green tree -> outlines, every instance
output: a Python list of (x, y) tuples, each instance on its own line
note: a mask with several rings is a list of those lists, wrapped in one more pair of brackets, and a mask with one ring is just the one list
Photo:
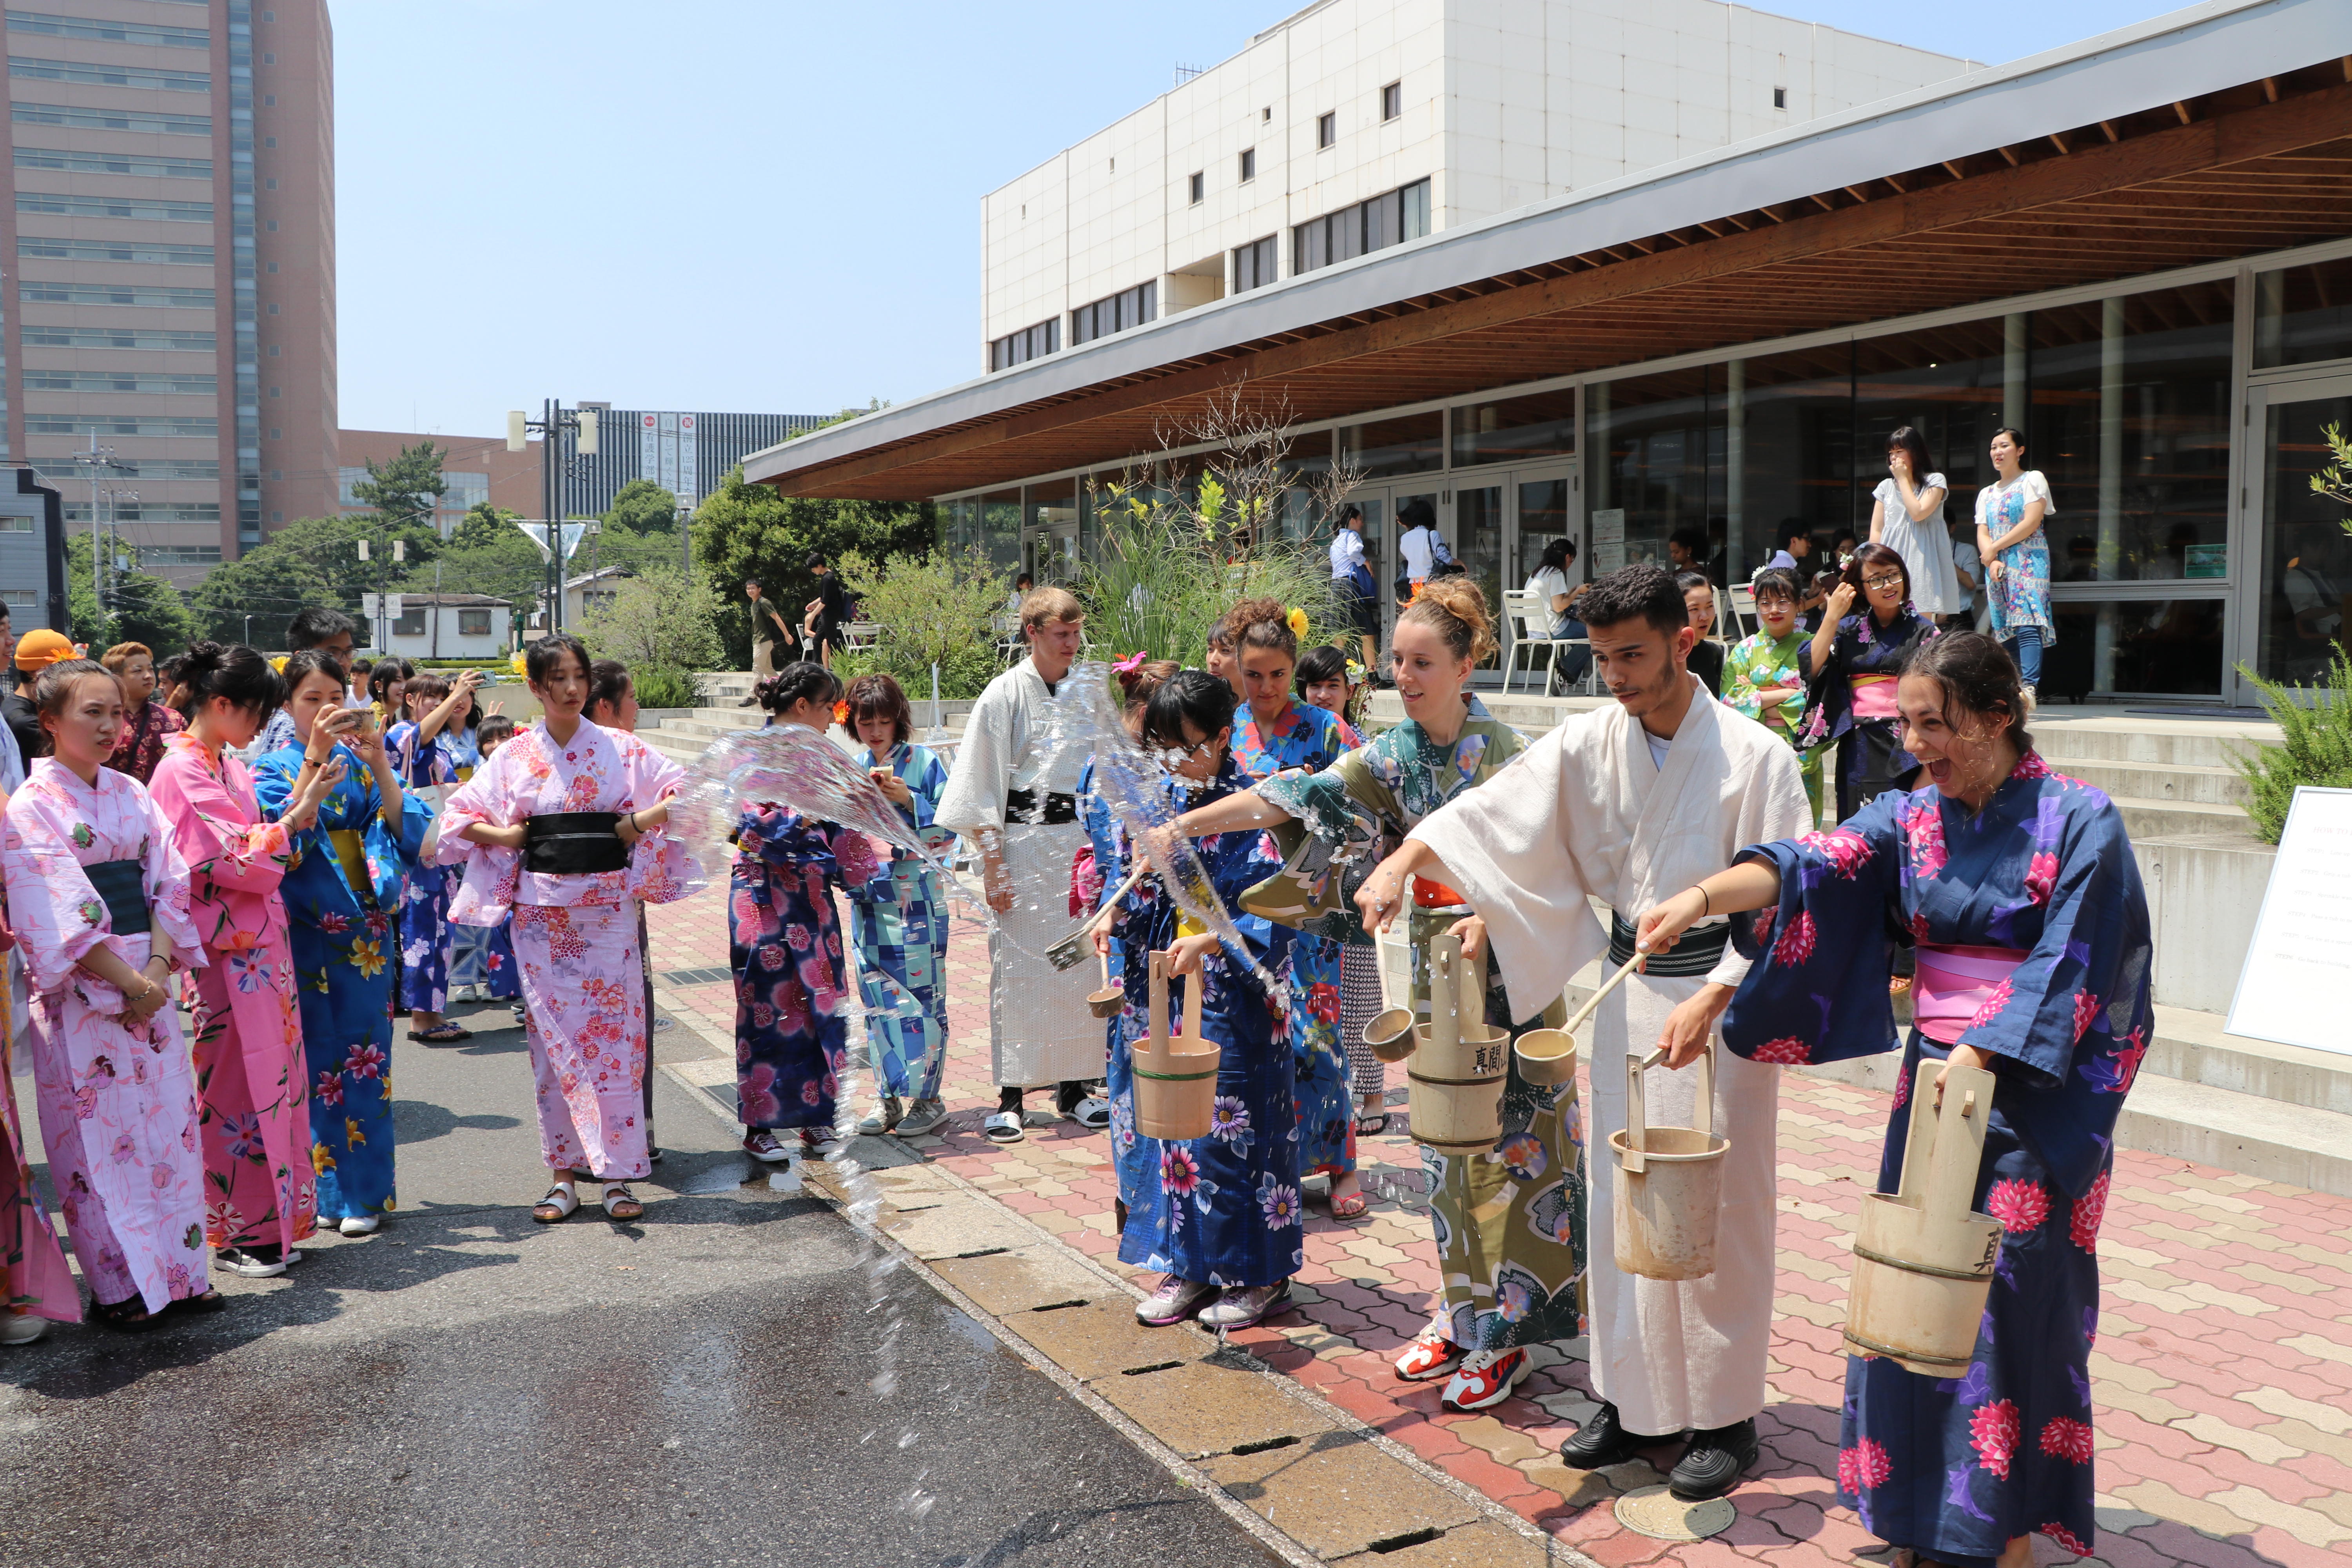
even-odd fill
[(262, 648), (285, 648), (289, 620), (303, 607), (324, 605), (344, 607), (324, 572), (299, 553), (266, 545), (238, 559), (217, 566), (186, 596), (198, 623), (200, 635), (226, 642), (247, 640), (247, 617), (250, 614), (250, 642)]
[(654, 668), (685, 671), (709, 669), (723, 649), (715, 626), (716, 605), (707, 584), (673, 566), (625, 579), (607, 602), (583, 617), (579, 635), (597, 657), (617, 658), (635, 670)]
[(795, 625), (814, 592), (814, 579), (803, 563), (813, 551), (837, 563), (854, 553), (874, 561), (929, 552), (936, 541), (936, 525), (929, 503), (814, 500), (781, 497), (768, 486), (746, 483), (740, 467), (696, 509), (691, 536), (698, 561), (724, 605), (718, 623), (731, 668), (748, 668), (751, 639), (750, 615), (740, 585), (748, 578), (759, 581), (765, 593)]
[(353, 497), (395, 523), (430, 525), (438, 504), (449, 487), (442, 470), (446, 451), (428, 441), (403, 448), (394, 459), (380, 466), (373, 459), (364, 460), (368, 478), (352, 483)]
[(608, 527), (625, 527), (639, 534), (660, 532), (675, 538), (677, 499), (672, 492), (649, 480), (639, 479), (627, 481), (616, 491), (612, 506), (601, 518)]
[(162, 656), (181, 650), (199, 635), (199, 624), (170, 581), (142, 571), (114, 572), (108, 576), (108, 610), (100, 615), (90, 579), (91, 542), (86, 534), (68, 536), (68, 570), (71, 637), (87, 645), (94, 658), (117, 642), (142, 642)]
[(903, 555), (880, 563), (854, 552), (842, 558), (839, 569), (845, 584), (861, 603), (864, 615), (888, 629), (875, 649), (836, 657), (835, 669), (844, 675), (886, 673), (894, 676), (911, 700), (928, 700), (932, 667), (938, 667), (942, 699), (974, 698), (1003, 667), (996, 652), (993, 618), (1003, 607), (1011, 580), (976, 549), (958, 555), (941, 548), (926, 556)]
[(449, 551), (476, 549), (501, 542), (509, 538), (524, 538), (515, 525), (521, 515), (483, 500), (470, 508), (453, 528), (446, 544)]

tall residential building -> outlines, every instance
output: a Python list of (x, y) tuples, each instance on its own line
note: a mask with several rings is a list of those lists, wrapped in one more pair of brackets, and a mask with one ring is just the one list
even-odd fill
[[(100, 514), (143, 565), (186, 583), (262, 542), (271, 525), (334, 510), (338, 469), (331, 30), (325, 0), (22, 0), (5, 10), (14, 197), (0, 213), (0, 253), (14, 258), (0, 314), (5, 353), (6, 456), (29, 461), (66, 495), (70, 527), (89, 528), (96, 475)], [(92, 447), (112, 449), (111, 464), (87, 463)]]
[(1711, 0), (1528, 0), (1506, 7), (1465, 6), (1454, 0), (1319, 0), (1252, 38), (1244, 49), (982, 198), (983, 368), (994, 371), (1424, 235), (1577, 193), (1962, 74), (1975, 63)]

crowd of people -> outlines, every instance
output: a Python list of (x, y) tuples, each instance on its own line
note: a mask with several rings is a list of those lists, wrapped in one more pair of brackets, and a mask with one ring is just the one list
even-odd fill
[[(1421, 515), (1384, 665), (1365, 663), (1380, 622), (1355, 519), (1332, 547), (1349, 612), (1331, 647), (1279, 600), (1234, 604), (1190, 669), (1138, 653), (1113, 667), (1128, 732), (1164, 770), (1164, 848), (1189, 840), (1242, 945), (1208, 930), (1141, 868), (1153, 858), (1104, 791), (1096, 750), (1055, 717), (1084, 645), (1085, 606), (1050, 584), (1019, 599), (1020, 658), (977, 700), (951, 763), (919, 743), (897, 682), (768, 656), (754, 691), (770, 724), (839, 734), (921, 844), (962, 842), (991, 909), (988, 1045), (998, 1100), (977, 1131), (1007, 1144), (1057, 1118), (1109, 1139), (1121, 1260), (1149, 1272), (1139, 1321), (1242, 1329), (1287, 1310), (1313, 1183), (1335, 1222), (1364, 1214), (1356, 1140), (1387, 1126), (1385, 1084), (1363, 1027), (1388, 1000), (1427, 1013), (1433, 940), (1459, 937), (1486, 1022), (1513, 1037), (1563, 1022), (1566, 987), (1594, 959), (1647, 962), (1596, 1014), (1589, 1095), (1508, 1074), (1491, 1151), (1422, 1153), (1440, 1271), (1429, 1320), (1394, 1367), (1462, 1411), (1498, 1405), (1532, 1368), (1531, 1349), (1586, 1335), (1597, 1409), (1559, 1450), (1580, 1469), (1675, 1447), (1669, 1485), (1685, 1500), (1722, 1496), (1758, 1457), (1773, 1290), (1778, 1072), (1880, 1050), (1993, 1070), (1999, 1084), (1977, 1200), (2005, 1226), (1999, 1277), (1967, 1374), (1937, 1381), (1874, 1356), (1851, 1362), (1836, 1484), (1871, 1529), (1925, 1561), (2016, 1568), (2038, 1531), (2071, 1546), (2093, 1538), (2087, 1364), (2096, 1300), (2095, 1240), (2117, 1114), (2150, 1033), (2148, 915), (2116, 808), (2041, 764), (2026, 729), (2038, 626), (2031, 555), (2048, 501), (2005, 431), (1979, 526), (2000, 574), (1991, 637), (1941, 626), (1918, 596), (1958, 583), (1928, 563), (1943, 484), (1898, 433), (1870, 531), (1827, 585), (1802, 575), (1801, 539), (1753, 580), (1760, 630), (1730, 648), (1709, 643), (1714, 590), (1697, 564), (1631, 566), (1572, 585), (1573, 547), (1547, 551), (1535, 586), (1578, 634), (1612, 700), (1530, 742), (1486, 710), (1472, 681), (1497, 647), (1493, 609)], [(350, 658), (350, 624), (325, 613), (299, 621), (289, 658), (203, 643), (163, 663), (133, 644), (86, 661), (49, 633), (26, 636), (0, 762), (10, 792), (0, 850), (51, 1169), (99, 1320), (124, 1327), (223, 1303), (207, 1272), (282, 1273), (319, 1224), (365, 1233), (394, 1209), (389, 1068), (396, 1017), (425, 1045), (464, 1037), (446, 1015), (453, 965), (525, 1019), (549, 1184), (533, 1217), (560, 1224), (593, 1181), (606, 1216), (636, 1219), (652, 1160), (646, 906), (694, 893), (699, 871), (667, 819), (684, 773), (635, 738), (628, 675), (560, 633), (530, 646), (525, 672), (542, 715), (525, 728), (480, 705), (473, 680)], [(931, 860), (773, 800), (740, 811), (727, 884), (742, 1150), (765, 1163), (836, 1153), (853, 964), (877, 1099), (859, 1132), (917, 1134), (945, 1123), (949, 910)], [(1653, 1121), (1692, 1121), (1702, 1055), (1712, 1062), (1713, 1125), (1731, 1139), (1711, 1276), (1653, 1280), (1617, 1267), (1608, 1138), (1627, 1124), (1623, 1059), (1655, 1049), (1643, 1088)], [(1139, 1129), (1136, 1067), (1156, 966), (1219, 1055), (1210, 1131), (1164, 1142)], [(31, 1194), (12, 1102), (11, 1339), (80, 1303)], [(1092, 914), (1098, 963), (1057, 967), (1048, 946)], [(1368, 736), (1360, 706), (1374, 683), (1393, 689), (1402, 720)], [(1898, 1042), (1888, 1003), (1914, 957), (1917, 1026)], [(1881, 1181), (1891, 1191), (1915, 1103), (1896, 1098)], [(1378, 943), (1396, 929), (1412, 969), (1384, 987)], [(1833, 826), (1822, 831), (1822, 756), (1836, 743)], [(194, 1003), (186, 1037), (168, 1001), (176, 984)]]

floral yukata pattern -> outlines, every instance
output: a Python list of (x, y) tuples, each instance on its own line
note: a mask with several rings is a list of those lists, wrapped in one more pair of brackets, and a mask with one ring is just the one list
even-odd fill
[[(1223, 1287), (1265, 1286), (1288, 1279), (1303, 1266), (1300, 1131), (1294, 1096), (1297, 1065), (1287, 1036), (1289, 1011), (1270, 999), (1248, 966), (1222, 948), (1205, 959), (1203, 970), (1170, 984), (1171, 1027), (1183, 1016), (1187, 986), (1202, 984), (1202, 1035), (1221, 1047), (1211, 1133), (1198, 1140), (1161, 1142), (1136, 1132), (1132, 1041), (1148, 1031), (1149, 954), (1170, 946), (1178, 935), (1178, 909), (1149, 878), (1123, 900), (1113, 924), (1125, 961), (1126, 1027), (1113, 1035), (1107, 1082), (1111, 1097), (1114, 1152), (1137, 1161), (1150, 1172), (1130, 1196), (1118, 1249), (1121, 1261)], [(1193, 842), (1218, 898), (1232, 910), (1243, 892), (1278, 868), (1282, 859), (1262, 830), (1212, 835)], [(1288, 971), (1294, 932), (1250, 914), (1234, 918), (1255, 962), (1278, 979)], [(1204, 806), (1247, 785), (1229, 754), (1222, 773), (1184, 804)]]
[[(33, 999), (28, 1036), (48, 1170), (77, 1259), (101, 1305), (138, 1299), (151, 1313), (207, 1289), (205, 1155), (200, 1149), (197, 1089), (176, 1009), (166, 1005), (142, 1025), (123, 1023), (121, 992), (76, 965), (101, 944), (139, 968), (152, 951), (150, 933), (114, 935), (111, 916), (82, 868), (111, 861), (138, 860), (152, 927), (167, 933), (189, 963), (204, 963), (187, 872), (162, 813), (131, 775), (101, 768), (94, 786), (46, 757), (33, 763), (28, 781), (9, 798), (0, 833), (0, 868)], [(45, 1317), (68, 1321), (79, 1317), (80, 1300), (21, 1160), (21, 1132), (11, 1091), (5, 1101), (18, 1184), (5, 1236), (11, 1299)]]
[(763, 802), (740, 816), (729, 900), (730, 962), (736, 976), (739, 1114), (746, 1128), (831, 1127), (846, 1054), (845, 983), (843, 937), (832, 891), (864, 888), (888, 873), (866, 834), (803, 817), (787, 807)]
[(264, 819), (246, 765), (184, 732), (169, 740), (150, 791), (190, 869), (193, 916), (208, 963), (197, 974), (194, 1050), (207, 1194), (206, 1233), (215, 1247), (293, 1245), (315, 1230), (316, 1178), (309, 1151), (308, 1084), (286, 910), (279, 887), (295, 857), (291, 837), (282, 825)]
[[(1883, 795), (1838, 829), (1749, 849), (1780, 871), (1779, 907), (1734, 921), (1738, 950), (1757, 959), (1722, 1024), (1727, 1046), (1752, 1060), (1799, 1063), (1843, 1060), (1892, 1048), (1890, 910), (1919, 942), (2021, 950), (2028, 955), (1982, 1005), (1959, 1039), (1994, 1054), (1997, 1084), (1975, 1204), (2004, 1227), (1994, 1286), (1966, 1376), (1937, 1381), (1876, 1357), (1850, 1357), (1840, 1439), (1839, 1496), (1882, 1539), (1944, 1562), (1991, 1561), (2013, 1537), (2038, 1532), (2079, 1555), (2090, 1552), (2095, 1528), (2090, 1354), (2099, 1310), (2095, 1245), (2110, 1178), (2116, 1121), (2152, 1037), (2150, 921), (2122, 816), (2101, 791), (2053, 773), (2029, 752), (1976, 816), (1932, 788)], [(1904, 1084), (1888, 1127), (1878, 1190), (1896, 1190), (1917, 1064), (1948, 1053), (1914, 1029), (1904, 1045)]]
[[(871, 1065), (878, 1092), (906, 1100), (940, 1098), (947, 1037), (946, 959), (950, 914), (935, 873), (919, 858), (902, 851), (893, 854), (868, 883), (850, 888), (854, 941)], [(935, 854), (945, 851), (955, 835), (934, 825), (933, 813), (947, 782), (947, 769), (929, 749), (900, 742), (879, 760), (866, 752), (866, 766), (888, 768), (908, 785), (912, 804), (897, 809)]]
[[(1356, 1169), (1352, 1081), (1340, 1029), (1341, 942), (1330, 937), (1302, 931), (1292, 940), (1289, 1034), (1299, 1074), (1295, 1092), (1302, 1138), (1301, 1164), (1304, 1173), (1338, 1174)], [(1234, 752), (1239, 771), (1255, 782), (1291, 770), (1315, 773), (1333, 765), (1349, 750), (1345, 724), (1326, 710), (1293, 703), (1273, 724), (1260, 724), (1245, 704), (1234, 715)]]
[[(294, 837), (294, 860), (283, 882), (310, 1093), (310, 1161), (319, 1184), (319, 1213), (331, 1221), (389, 1212), (396, 1207), (392, 1075), (394, 963), (391, 914), (419, 857), (431, 813), (424, 800), (404, 792), (397, 827), (384, 822), (382, 799), (368, 766), (349, 747), (336, 747), (345, 777), (321, 803), (315, 824)], [(291, 805), (304, 754), (299, 746), (275, 752), (255, 763), (255, 788), (265, 815), (278, 821)], [(356, 886), (331, 835), (356, 835), (362, 875)]]
[[(449, 914), (454, 876), (446, 868), (418, 865), (406, 875), (396, 896), (398, 997), (402, 1008), (439, 1014), (446, 1009), (454, 936)], [(418, 723), (405, 721), (387, 731), (383, 742), (406, 792), (459, 783), (459, 752), (446, 732), (424, 741)]]

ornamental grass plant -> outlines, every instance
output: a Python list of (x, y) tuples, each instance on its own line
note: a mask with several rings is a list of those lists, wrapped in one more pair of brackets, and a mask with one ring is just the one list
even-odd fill
[(2259, 691), (2265, 710), (2282, 731), (2282, 742), (2232, 756), (2231, 763), (2250, 785), (2246, 809), (2260, 839), (2278, 843), (2297, 786), (2352, 788), (2352, 657), (2337, 643), (2326, 679), (2313, 686), (2275, 684), (2242, 666), (2241, 672)]

